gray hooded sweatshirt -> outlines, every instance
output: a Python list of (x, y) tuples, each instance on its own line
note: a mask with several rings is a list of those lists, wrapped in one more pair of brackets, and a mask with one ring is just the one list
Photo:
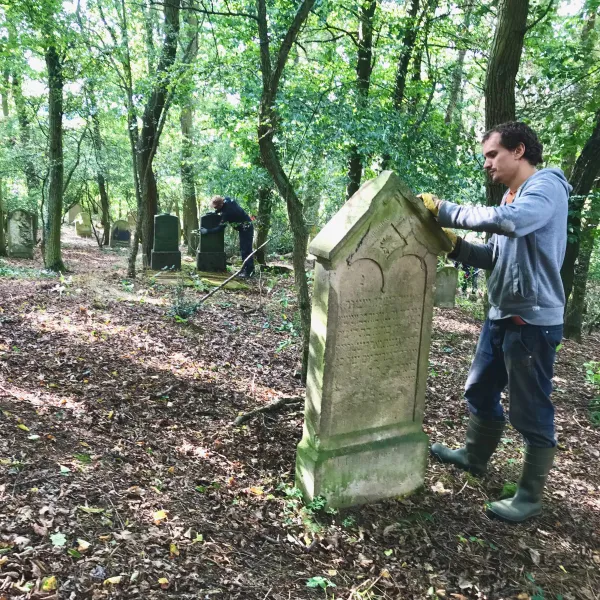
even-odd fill
[(518, 315), (529, 324), (546, 326), (562, 324), (565, 298), (560, 272), (566, 250), (568, 202), (571, 187), (560, 169), (541, 169), (527, 179), (518, 190), (512, 203), (506, 204), (506, 193), (500, 207), (484, 207), (462, 206), (445, 201), (441, 203), (438, 219), (441, 226), (493, 233), (487, 245), (472, 244), (460, 238), (450, 257), (469, 265), (492, 271), (488, 283), (488, 293), (490, 305), (489, 316), (492, 321)]

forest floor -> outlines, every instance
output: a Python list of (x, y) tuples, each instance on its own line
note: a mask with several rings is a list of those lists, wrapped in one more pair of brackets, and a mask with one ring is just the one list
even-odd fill
[[(600, 359), (600, 336), (592, 334), (580, 345), (567, 341), (558, 353), (554, 397), (561, 448), (546, 493), (544, 514), (525, 525), (511, 526), (486, 518), (483, 503), (500, 496), (506, 483), (518, 480), (522, 443), (510, 427), (483, 480), (430, 461), (423, 489), (410, 497), (342, 511), (326, 511), (319, 502), (304, 506), (294, 486), (295, 449), (302, 433), (302, 404), (291, 404), (278, 413), (258, 416), (241, 427), (231, 425), (236, 416), (283, 395), (300, 395), (298, 331), (293, 306), (293, 278), (275, 275), (250, 282), (250, 290), (217, 292), (191, 319), (170, 316), (175, 290), (152, 279), (126, 280), (126, 251), (99, 250), (94, 243), (67, 236), (63, 258), (73, 272), (61, 280), (44, 276), (40, 261), (2, 260), (0, 271), (0, 599), (200, 598), (264, 600), (319, 599), (515, 598), (592, 600), (600, 596), (600, 428), (591, 424), (588, 407), (597, 393), (586, 380), (584, 363)], [(431, 438), (458, 445), (463, 438), (467, 413), (461, 395), (481, 324), (467, 309), (435, 310), (424, 428)], [(190, 287), (188, 298), (199, 298), (202, 292)]]

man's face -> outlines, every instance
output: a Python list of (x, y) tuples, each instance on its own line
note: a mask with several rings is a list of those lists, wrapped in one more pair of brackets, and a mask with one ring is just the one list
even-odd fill
[(495, 131), (483, 144), (483, 154), (485, 159), (484, 168), (493, 182), (507, 185), (512, 181), (519, 168), (519, 160), (523, 153), (524, 149), (521, 144), (516, 150), (509, 150), (501, 145), (501, 134)]

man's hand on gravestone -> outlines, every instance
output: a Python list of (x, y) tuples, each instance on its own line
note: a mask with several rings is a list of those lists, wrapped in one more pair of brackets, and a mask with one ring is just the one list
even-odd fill
[(458, 236), (450, 229), (446, 228), (442, 228), (442, 229), (451, 242), (452, 244), (452, 250), (454, 250), (456, 246), (458, 238)]
[(203, 235), (208, 233), (208, 230), (206, 228), (202, 227), (200, 229), (200, 233)]
[(434, 195), (430, 193), (422, 193), (417, 195), (423, 202), (426, 208), (436, 217), (438, 216), (439, 210), (440, 205), (442, 201)]

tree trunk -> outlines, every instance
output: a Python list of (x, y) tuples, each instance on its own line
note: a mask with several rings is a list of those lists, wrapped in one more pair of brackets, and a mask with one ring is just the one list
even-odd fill
[(408, 15), (409, 19), (403, 36), (402, 49), (398, 62), (393, 97), (393, 105), (396, 110), (400, 112), (404, 98), (409, 64), (416, 42), (419, 26), (417, 18), (420, 4), (420, 0), (412, 0)]
[(49, 143), (49, 181), (46, 218), (44, 226), (44, 261), (46, 269), (54, 271), (64, 271), (65, 267), (62, 260), (60, 235), (61, 231), (64, 171), (62, 137), (63, 95), (63, 77), (61, 60), (54, 46), (49, 46), (45, 53), (45, 57), (48, 74), (49, 100), (49, 125), (48, 129)]
[[(515, 120), (515, 81), (518, 73), (527, 24), (529, 5), (529, 0), (500, 0), (498, 8), (497, 24), (492, 44), (485, 83), (485, 124), (486, 130), (505, 122)], [(505, 188), (500, 184), (494, 184), (488, 181), (486, 185), (487, 206), (496, 206), (500, 204)]]
[(33, 161), (29, 157), (29, 149), (31, 136), (30, 129), (30, 123), (24, 98), (22, 92), (20, 76), (14, 72), (12, 78), (12, 88), (20, 134), (21, 143), (25, 151), (26, 155), (24, 166), (24, 171), (30, 204), (35, 206), (36, 221), (38, 212), (38, 203), (40, 191), (40, 186)]
[(6, 243), (4, 223), (4, 181), (0, 178), (0, 256), (5, 257), (7, 254)]
[(9, 117), (9, 108), (8, 97), (10, 85), (10, 71), (6, 67), (3, 72), (2, 81), (2, 113), (5, 119)]
[[(585, 306), (587, 282), (591, 258), (596, 238), (596, 232), (598, 225), (598, 216), (588, 220), (585, 228), (581, 233), (579, 254), (573, 280), (573, 290), (572, 297), (568, 304), (568, 309), (566, 314), (564, 330), (564, 337), (575, 340), (580, 343), (582, 338), (582, 329), (583, 315)], [(599, 208), (592, 207), (590, 212), (597, 215)]]
[(261, 184), (258, 189), (258, 216), (256, 226), (257, 233), (256, 244), (257, 250), (255, 257), (258, 263), (262, 265), (266, 265), (267, 246), (261, 247), (268, 239), (271, 223), (271, 216), (273, 200), (273, 191), (270, 185)]
[(188, 254), (195, 255), (197, 249), (193, 239), (198, 239), (198, 235), (193, 235), (192, 232), (198, 230), (199, 226), (197, 201), (196, 194), (192, 152), (193, 144), (191, 136), (192, 132), (193, 114), (193, 110), (191, 106), (192, 99), (189, 97), (187, 105), (182, 108), (181, 115), (181, 129), (182, 137), (181, 160), (181, 174), (183, 197), (183, 208), (184, 236), (188, 250)]
[[(198, 212), (195, 183), (195, 175), (193, 165), (192, 142), (194, 109), (193, 98), (191, 92), (183, 93), (180, 122), (182, 136), (181, 159), (181, 167), (183, 219), (183, 233), (188, 252), (192, 256), (196, 254), (198, 244), (193, 242), (199, 239), (197, 234), (193, 235), (191, 231), (197, 231), (199, 227)], [(196, 61), (198, 50), (198, 20), (196, 14), (193, 10), (184, 10), (183, 17), (186, 27), (183, 36), (188, 40), (189, 46), (188, 54), (190, 65)], [(194, 7), (193, 2), (189, 2), (190, 6)]]
[[(464, 63), (466, 54), (466, 48), (461, 48), (458, 53), (457, 63), (453, 71), (450, 91), (450, 95), (445, 117), (445, 124), (452, 124), (458, 104), (462, 89)], [(470, 28), (471, 14), (473, 6), (470, 4), (465, 8), (464, 33), (468, 34)]]
[(569, 202), (569, 212), (567, 229), (568, 237), (566, 252), (561, 271), (561, 276), (565, 292), (565, 296), (568, 302), (573, 288), (576, 261), (579, 254), (582, 212), (585, 201), (591, 190), (600, 172), (600, 109), (595, 116), (595, 122), (593, 131), (576, 161), (571, 178), (573, 189)]
[(101, 214), (101, 220), (103, 228), (103, 235), (100, 241), (101, 246), (109, 244), (110, 232), (110, 211), (109, 200), (107, 190), (103, 156), (103, 144), (100, 129), (100, 124), (93, 90), (89, 89), (89, 94), (92, 111), (92, 136), (95, 153), (97, 169), (96, 178), (99, 190)]
[[(358, 49), (356, 71), (357, 105), (359, 121), (362, 117), (363, 111), (366, 109), (371, 77), (372, 65), (373, 19), (377, 4), (377, 0), (366, 0), (359, 8)], [(363, 170), (363, 159), (356, 144), (351, 148), (348, 166), (348, 182), (346, 195), (348, 199), (359, 189)]]
[(271, 64), (270, 43), (267, 18), (266, 0), (257, 0), (257, 17), (260, 46), (261, 73), (263, 86), (259, 110), (257, 132), (262, 162), (272, 177), (281, 197), (285, 200), (294, 242), (293, 260), (298, 306), (301, 315), (303, 348), (302, 359), (302, 381), (306, 381), (308, 359), (311, 306), (305, 267), (307, 248), (307, 235), (302, 206), (283, 168), (274, 143), (274, 137), (278, 124), (275, 102), (281, 77), (289, 55), (290, 50), (316, 0), (303, 0), (297, 11), (293, 21), (284, 37), (274, 64)]
[(168, 107), (167, 98), (172, 79), (170, 75), (170, 70), (175, 60), (179, 31), (180, 0), (173, 0), (164, 5), (165, 32), (161, 58), (157, 69), (155, 86), (145, 108), (142, 120), (142, 128), (138, 143), (138, 169), (143, 209), (141, 220), (142, 226), (141, 233), (145, 264), (149, 264), (153, 241), (154, 231), (154, 220), (158, 207), (158, 193), (156, 180), (152, 165), (159, 141), (162, 125), (161, 120), (165, 120)]
[[(404, 30), (402, 42), (402, 48), (398, 62), (396, 73), (393, 95), (393, 107), (397, 114), (402, 111), (402, 105), (404, 100), (408, 70), (409, 65), (416, 42), (419, 26), (418, 11), (419, 13), (420, 0), (411, 0), (411, 5), (408, 14), (407, 23)], [(382, 158), (382, 164), (381, 169), (386, 170), (392, 168), (392, 158), (390, 154), (385, 152)]]

